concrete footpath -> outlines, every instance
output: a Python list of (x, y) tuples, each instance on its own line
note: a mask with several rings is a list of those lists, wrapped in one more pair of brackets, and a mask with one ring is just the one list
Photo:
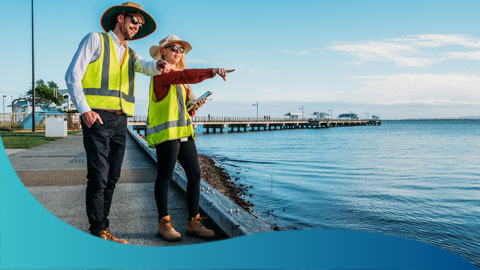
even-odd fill
[[(19, 151), (7, 151), (11, 163), (23, 183), (37, 200), (53, 214), (67, 223), (83, 231), (88, 232), (88, 223), (85, 211), (86, 165), (86, 158), (82, 142), (83, 136), (79, 133), (53, 142), (30, 149)], [(139, 245), (164, 246), (200, 243), (209, 241), (185, 235), (185, 231), (188, 213), (185, 195), (177, 185), (171, 182), (169, 193), (169, 210), (175, 229), (182, 234), (182, 239), (177, 242), (167, 242), (157, 236), (156, 232), (158, 228), (158, 216), (153, 192), (156, 175), (156, 165), (146, 153), (127, 134), (127, 145), (122, 170), (122, 174), (116, 188), (111, 209), (110, 218), (112, 232), (117, 236), (129, 240), (129, 244)], [(217, 237), (213, 240), (218, 240), (226, 238), (212, 223), (206, 222), (207, 227), (216, 229)]]

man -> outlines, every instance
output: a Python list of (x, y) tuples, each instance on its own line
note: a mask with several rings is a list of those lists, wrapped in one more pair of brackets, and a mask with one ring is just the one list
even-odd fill
[(65, 76), (67, 87), (74, 103), (81, 115), (81, 121), (83, 132), (83, 141), (87, 156), (87, 170), (86, 207), (91, 233), (104, 239), (126, 244), (128, 240), (116, 238), (110, 231), (108, 217), (115, 186), (119, 178), (125, 150), (127, 117), (134, 114), (134, 89), (135, 71), (151, 76), (170, 71), (170, 67), (165, 61), (147, 61), (127, 46), (127, 40), (136, 40), (149, 35), (155, 31), (156, 24), (153, 18), (136, 3), (127, 2), (121, 5), (111, 7), (104, 12), (101, 19), (101, 24), (106, 33), (89, 33), (82, 40)]

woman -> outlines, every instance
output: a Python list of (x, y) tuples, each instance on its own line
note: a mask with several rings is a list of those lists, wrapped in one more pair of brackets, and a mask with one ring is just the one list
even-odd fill
[(192, 48), (190, 44), (174, 35), (170, 35), (160, 41), (158, 46), (151, 46), (150, 51), (151, 56), (157, 60), (162, 59), (169, 63), (172, 71), (155, 76), (151, 79), (149, 108), (147, 126), (147, 141), (149, 146), (156, 148), (158, 172), (155, 184), (155, 195), (159, 216), (159, 225), (158, 234), (167, 241), (178, 241), (182, 236), (173, 227), (168, 211), (167, 203), (168, 195), (168, 185), (173, 173), (175, 163), (177, 159), (184, 169), (188, 180), (187, 188), (188, 218), (186, 231), (187, 235), (193, 235), (203, 238), (212, 238), (216, 235), (213, 230), (208, 229), (202, 224), (199, 212), (200, 180), (200, 169), (196, 147), (194, 141), (194, 131), (190, 117), (194, 115), (196, 109), (205, 103), (205, 98), (200, 100), (192, 110), (186, 111), (190, 104), (195, 99), (188, 84), (198, 83), (206, 79), (212, 78), (218, 73), (225, 81), (226, 73), (235, 70), (216, 69), (186, 69), (185, 56)]

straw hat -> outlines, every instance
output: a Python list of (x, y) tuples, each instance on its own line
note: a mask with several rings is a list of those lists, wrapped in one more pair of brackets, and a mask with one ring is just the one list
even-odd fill
[(185, 56), (192, 48), (192, 47), (187, 41), (183, 40), (181, 40), (178, 36), (174, 35), (169, 35), (163, 39), (159, 41), (159, 46), (155, 46), (155, 45), (150, 47), (150, 55), (156, 60), (157, 60), (161, 59), (161, 55), (159, 51), (159, 48), (164, 48), (174, 43), (180, 43), (184, 46), (185, 50)]
[(156, 23), (152, 16), (150, 15), (142, 9), (141, 5), (131, 2), (125, 2), (123, 4), (111, 7), (105, 11), (101, 18), (101, 25), (105, 32), (107, 32), (114, 29), (117, 21), (116, 16), (124, 11), (126, 16), (126, 14), (137, 14), (145, 20), (142, 27), (132, 39), (133, 40), (140, 39), (149, 35), (153, 33), (156, 29)]

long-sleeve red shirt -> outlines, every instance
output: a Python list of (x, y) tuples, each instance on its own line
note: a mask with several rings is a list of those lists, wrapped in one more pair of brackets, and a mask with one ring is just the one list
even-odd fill
[[(156, 96), (159, 101), (163, 99), (167, 95), (171, 85), (178, 84), (193, 84), (201, 82), (206, 79), (212, 78), (216, 75), (213, 73), (211, 68), (207, 69), (186, 69), (182, 71), (172, 71), (158, 75), (154, 76), (154, 89)], [(187, 88), (187, 101), (190, 94), (190, 90), (191, 89)]]

